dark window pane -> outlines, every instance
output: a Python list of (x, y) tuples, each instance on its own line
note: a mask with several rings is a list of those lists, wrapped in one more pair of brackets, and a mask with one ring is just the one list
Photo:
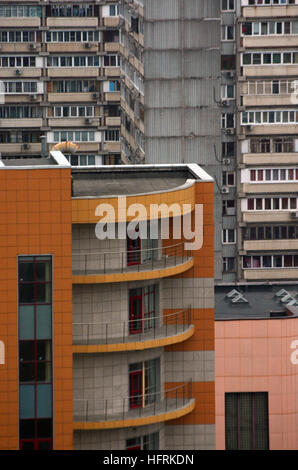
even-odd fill
[(50, 450), (52, 449), (52, 445), (51, 441), (42, 441), (38, 443), (38, 450)]
[(50, 263), (48, 262), (42, 263), (44, 262), (38, 262), (36, 265), (36, 277), (37, 281), (47, 281), (51, 280), (51, 276)]
[(32, 442), (28, 441), (30, 442), (22, 442), (21, 445), (21, 450), (34, 450), (34, 442), (30, 441)]
[(39, 361), (46, 360), (50, 360), (51, 358), (51, 342), (49, 341), (37, 341), (37, 360)]
[(19, 288), (19, 303), (33, 303), (34, 301), (34, 284), (28, 283), (30, 284), (21, 284)]
[(43, 284), (44, 283), (40, 284), (36, 284), (36, 302), (39, 303), (50, 303), (51, 301), (51, 285), (47, 283)]
[(19, 355), (20, 361), (33, 361), (35, 357), (35, 345), (34, 341), (21, 341), (19, 344)]
[(19, 280), (22, 281), (33, 281), (34, 279), (34, 266), (32, 262), (28, 263), (20, 263), (19, 266)]
[(37, 437), (40, 438), (47, 438), (52, 436), (52, 420), (50, 419), (44, 419), (40, 420), (37, 420)]
[(26, 420), (20, 420), (20, 438), (34, 438), (35, 436), (35, 421), (30, 419)]
[(35, 379), (35, 364), (33, 363), (24, 363), (20, 362), (19, 374), (20, 376), (20, 382), (33, 382)]

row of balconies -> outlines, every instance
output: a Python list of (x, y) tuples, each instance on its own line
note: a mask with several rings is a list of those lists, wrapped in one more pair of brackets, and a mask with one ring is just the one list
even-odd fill
[[(0, 143), (0, 153), (10, 155), (19, 154), (30, 155), (35, 154), (40, 155), (42, 150), (42, 145), (38, 142), (30, 142), (26, 143)], [(110, 152), (121, 153), (121, 143), (117, 141), (113, 142), (104, 142), (100, 143), (96, 142), (79, 142), (80, 152)]]
[(44, 119), (40, 118), (30, 118), (12, 119), (8, 119), (0, 118), (0, 124), (1, 128), (42, 128), (51, 127), (56, 128), (64, 127), (68, 128), (83, 127), (87, 126), (90, 127), (95, 127), (103, 130), (108, 127), (120, 127), (120, 117), (105, 117), (93, 116), (95, 117), (79, 118), (48, 118)]
[[(110, 103), (120, 104), (120, 92), (108, 92), (102, 93), (94, 92), (72, 93), (58, 93), (48, 92), (47, 97), (47, 103), (94, 103), (94, 102), (102, 104), (112, 102)], [(24, 94), (18, 93), (14, 94), (12, 93), (10, 94), (5, 94), (5, 103), (18, 103), (16, 104), (25, 103), (39, 103), (45, 99), (43, 93), (32, 93)]]
[[(30, 77), (35, 78), (48, 77), (55, 78), (59, 77), (64, 78), (73, 78), (74, 76), (73, 71), (73, 67), (48, 67), (50, 68), (42, 67), (26, 67), (22, 68), (0, 68), (0, 78), (8, 78), (12, 77), (16, 78), (21, 77), (29, 78)], [(120, 67), (76, 67), (76, 78), (82, 77), (95, 78), (103, 76), (104, 77), (120, 77)]]
[(242, 7), (242, 19), (255, 18), (262, 18), (260, 19), (269, 18), (279, 18), (296, 17), (298, 14), (298, 5), (293, 4), (285, 5), (279, 5), (277, 4), (272, 6), (268, 5), (261, 5)]
[[(63, 28), (67, 27), (74, 28), (90, 27), (99, 28), (97, 27), (117, 28), (120, 26), (121, 22), (120, 18), (115, 16), (116, 17), (107, 17), (103, 18), (93, 17), (47, 17), (46, 20), (45, 27), (54, 28)], [(0, 28), (24, 28), (22, 27), (38, 28), (42, 26), (41, 18), (37, 17), (0, 17)]]
[(107, 42), (103, 43), (99, 42), (75, 42), (45, 43), (44, 44), (38, 43), (23, 43), (0, 43), (0, 49), (1, 53), (26, 53), (30, 52), (39, 53), (41, 52), (46, 53), (59, 53), (82, 52), (87, 53), (96, 52), (119, 52), (120, 48), (119, 42)]

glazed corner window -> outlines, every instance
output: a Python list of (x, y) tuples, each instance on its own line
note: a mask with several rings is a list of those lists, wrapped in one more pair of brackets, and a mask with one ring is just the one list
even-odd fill
[(18, 335), (19, 353), (19, 427), (20, 449), (36, 450), (53, 449), (53, 411), (52, 402), (53, 396), (52, 387), (53, 383), (52, 368), (52, 302), (51, 298), (52, 284), (52, 260), (50, 256), (27, 256), (18, 258), (18, 277), (19, 297), (18, 301), (19, 329)]

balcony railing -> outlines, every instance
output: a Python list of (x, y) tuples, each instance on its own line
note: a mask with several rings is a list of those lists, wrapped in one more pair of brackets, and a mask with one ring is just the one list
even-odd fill
[(185, 263), (193, 257), (184, 249), (184, 242), (174, 245), (148, 249), (131, 250), (112, 252), (73, 253), (73, 275), (89, 275), (104, 274), (123, 273), (148, 271), (160, 269), (164, 269)]
[(179, 311), (163, 315), (152, 317), (137, 318), (125, 322), (109, 323), (104, 322), (92, 323), (73, 323), (73, 338), (74, 344), (87, 345), (101, 344), (101, 345), (142, 341), (170, 337), (182, 333), (190, 328), (191, 324), (191, 307)]
[(149, 417), (172, 412), (183, 408), (193, 402), (192, 393), (192, 380), (174, 388), (164, 391), (163, 393), (159, 392), (122, 398), (94, 399), (74, 399), (74, 418), (75, 422), (96, 422), (119, 421)]

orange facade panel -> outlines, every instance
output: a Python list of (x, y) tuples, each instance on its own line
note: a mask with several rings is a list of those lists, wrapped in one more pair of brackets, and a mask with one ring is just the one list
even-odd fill
[(5, 359), (4, 364), (0, 362), (0, 391), (1, 397), (0, 420), (0, 449), (14, 450), (19, 448), (18, 435), (19, 412), (18, 401), (19, 378), (18, 363), (18, 255), (51, 255), (53, 271), (53, 342), (54, 400), (53, 408), (54, 428), (54, 449), (71, 449), (73, 444), (72, 369), (72, 257), (71, 234), (71, 204), (70, 169), (0, 169), (0, 306), (1, 310), (0, 321), (0, 340), (4, 345)]

